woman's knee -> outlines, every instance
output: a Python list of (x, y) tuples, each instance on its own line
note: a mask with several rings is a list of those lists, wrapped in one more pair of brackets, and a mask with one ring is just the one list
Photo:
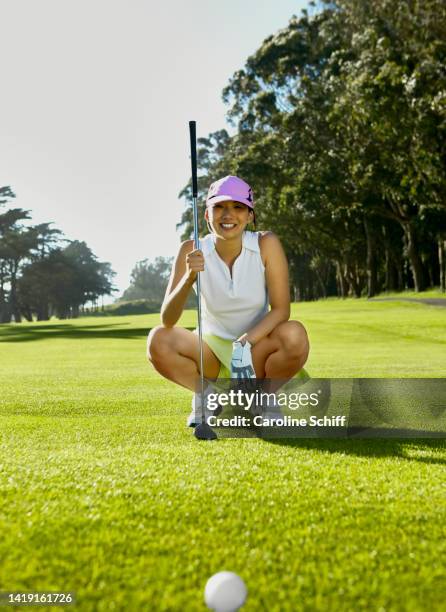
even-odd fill
[(294, 321), (288, 321), (280, 326), (277, 331), (283, 349), (286, 353), (288, 358), (293, 359), (306, 359), (309, 351), (309, 342), (307, 333), (305, 327), (300, 322), (292, 320)]
[(147, 357), (149, 361), (153, 363), (164, 359), (168, 356), (172, 349), (171, 344), (171, 340), (173, 328), (167, 328), (161, 325), (151, 328), (147, 341)]

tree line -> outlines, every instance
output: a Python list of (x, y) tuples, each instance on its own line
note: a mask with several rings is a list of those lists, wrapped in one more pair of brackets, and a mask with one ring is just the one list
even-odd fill
[[(159, 256), (151, 263), (147, 258), (136, 263), (131, 273), (129, 287), (124, 291), (122, 296), (116, 301), (116, 305), (111, 309), (114, 313), (118, 308), (120, 312), (124, 312), (132, 313), (136, 311), (155, 312), (159, 312), (162, 304), (174, 261), (174, 257), (167, 257)], [(195, 294), (191, 292), (185, 304), (185, 308), (194, 308), (196, 305), (196, 299)]]
[[(445, 291), (446, 207), (446, 5), (443, 0), (335, 0), (309, 4), (316, 9), (312, 16), (305, 9), (299, 17), (292, 17), (288, 26), (266, 39), (260, 47), (232, 77), (222, 93), (235, 134), (220, 130), (198, 140), (199, 190), (201, 233), (208, 232), (202, 218), (208, 184), (226, 174), (236, 174), (252, 184), (255, 193), (258, 228), (274, 230), (282, 239), (289, 261), (294, 300), (331, 296), (373, 296), (382, 291), (397, 291), (413, 287), (417, 292), (439, 285)], [(192, 237), (192, 195), (190, 182), (179, 194), (188, 204), (178, 225), (184, 239)]]
[(100, 262), (84, 241), (66, 239), (60, 230), (51, 227), (52, 223), (29, 225), (23, 223), (31, 219), (30, 212), (20, 208), (6, 208), (16, 196), (10, 186), (0, 187), (0, 323), (21, 322), (24, 317), (27, 321), (40, 320), (47, 320), (53, 315), (63, 319), (77, 317), (82, 306), (88, 302), (96, 302), (101, 296), (109, 295), (115, 290), (112, 284), (112, 280), (115, 274), (109, 262)]

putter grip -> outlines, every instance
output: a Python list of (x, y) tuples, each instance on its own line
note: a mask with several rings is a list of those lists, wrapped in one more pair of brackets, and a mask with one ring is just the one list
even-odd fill
[(197, 197), (198, 188), (197, 187), (197, 162), (196, 139), (196, 121), (189, 121), (190, 139), (191, 158), (192, 176), (192, 185), (193, 197)]

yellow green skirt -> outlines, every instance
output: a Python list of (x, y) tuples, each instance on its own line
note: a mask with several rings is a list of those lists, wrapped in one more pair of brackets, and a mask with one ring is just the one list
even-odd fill
[[(211, 334), (203, 334), (203, 339), (221, 363), (218, 378), (225, 379), (231, 378), (230, 370), (231, 372), (232, 346), (232, 340), (227, 340)], [(293, 378), (305, 379), (309, 379), (310, 377), (305, 369), (301, 369)], [(197, 334), (199, 331), (195, 330)]]
[(218, 378), (227, 379), (231, 378), (230, 370), (231, 372), (232, 346), (232, 340), (227, 340), (211, 334), (204, 334), (203, 339), (220, 362), (220, 369)]

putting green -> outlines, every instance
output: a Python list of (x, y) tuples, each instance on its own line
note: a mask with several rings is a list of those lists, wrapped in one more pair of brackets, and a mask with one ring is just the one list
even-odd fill
[[(184, 425), (191, 394), (162, 379), (145, 361), (145, 339), (148, 328), (158, 323), (157, 316), (95, 318), (0, 326), (0, 489), (0, 590), (75, 590), (79, 610), (204, 610), (203, 591), (207, 578), (219, 570), (230, 569), (243, 577), (249, 590), (245, 611), (354, 610), (442, 610), (445, 601), (444, 474), (446, 446), (443, 440), (224, 440), (214, 443), (198, 443)], [(312, 377), (444, 377), (446, 373), (446, 313), (443, 309), (412, 303), (327, 300), (293, 306), (293, 315), (307, 326), (312, 346), (308, 369)], [(195, 326), (194, 313), (188, 311), (180, 321), (187, 327)]]

